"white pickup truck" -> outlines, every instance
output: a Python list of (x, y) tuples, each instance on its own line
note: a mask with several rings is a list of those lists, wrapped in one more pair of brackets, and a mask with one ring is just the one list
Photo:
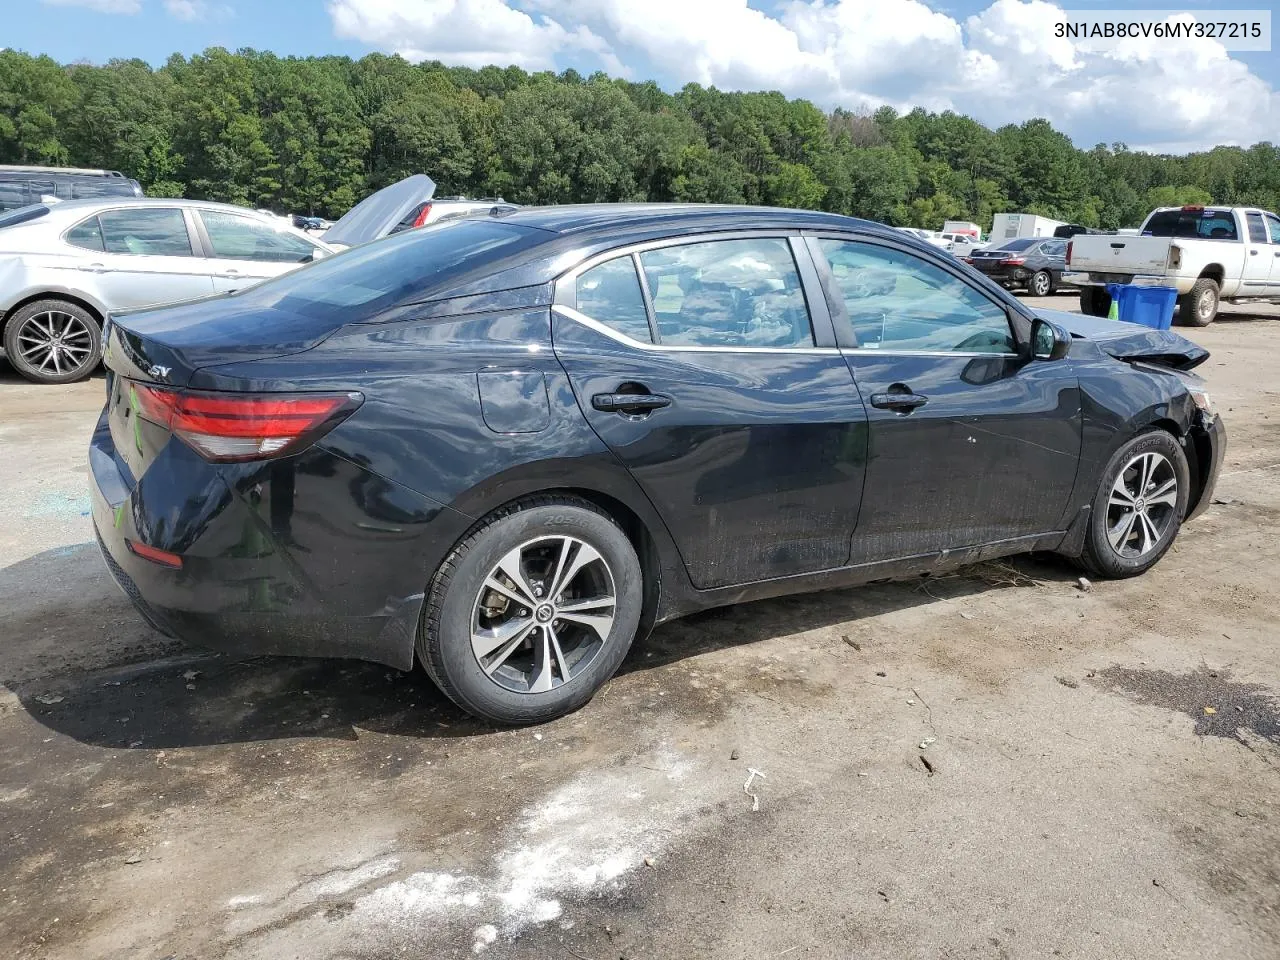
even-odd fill
[(1179, 293), (1177, 319), (1183, 325), (1205, 326), (1215, 319), (1221, 301), (1280, 300), (1280, 216), (1254, 208), (1188, 206), (1155, 209), (1135, 234), (1076, 234), (1069, 243), (1063, 282), (1081, 287), (1081, 312), (1105, 317), (1111, 302), (1104, 284), (1113, 283), (1175, 287)]

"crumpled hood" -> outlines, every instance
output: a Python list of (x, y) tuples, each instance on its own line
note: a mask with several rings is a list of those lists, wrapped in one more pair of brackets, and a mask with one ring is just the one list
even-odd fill
[(1107, 354), (1121, 360), (1139, 360), (1183, 371), (1190, 370), (1204, 362), (1210, 355), (1208, 351), (1177, 333), (1152, 329), (1141, 325), (1048, 309), (1035, 310), (1036, 315), (1061, 326), (1074, 335), (1094, 341)]
[(349, 211), (322, 235), (323, 242), (349, 247), (368, 242), (385, 236), (418, 205), (432, 199), (436, 185), (426, 174), (416, 174), (382, 189), (367, 197)]

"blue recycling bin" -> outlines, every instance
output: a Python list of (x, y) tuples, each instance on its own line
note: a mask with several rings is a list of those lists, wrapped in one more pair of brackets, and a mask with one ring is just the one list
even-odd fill
[(1112, 302), (1109, 317), (1120, 321), (1138, 324), (1159, 330), (1170, 330), (1178, 291), (1174, 288), (1146, 286), (1127, 284), (1106, 284)]

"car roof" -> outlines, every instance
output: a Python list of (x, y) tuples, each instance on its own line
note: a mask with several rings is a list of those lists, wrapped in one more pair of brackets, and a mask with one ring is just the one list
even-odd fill
[(212, 201), (171, 198), (145, 198), (125, 196), (91, 198), (61, 201), (48, 204), (51, 213), (60, 215), (65, 213), (71, 215), (90, 212), (95, 209), (125, 207), (179, 207), (223, 210), (234, 213), (262, 218), (274, 216), (254, 209)]
[(892, 236), (898, 233), (885, 225), (826, 212), (761, 206), (663, 203), (600, 203), (519, 208), (502, 216), (502, 220), (563, 235), (596, 233), (610, 231), (618, 233), (647, 233), (668, 225), (679, 230), (729, 230), (771, 228), (829, 228), (866, 230)]

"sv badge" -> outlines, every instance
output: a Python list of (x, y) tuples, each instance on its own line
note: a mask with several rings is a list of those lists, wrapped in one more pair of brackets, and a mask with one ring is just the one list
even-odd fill
[(158, 365), (154, 365), (149, 368), (148, 373), (149, 376), (161, 380), (165, 379), (169, 375), (171, 368), (167, 366)]

